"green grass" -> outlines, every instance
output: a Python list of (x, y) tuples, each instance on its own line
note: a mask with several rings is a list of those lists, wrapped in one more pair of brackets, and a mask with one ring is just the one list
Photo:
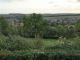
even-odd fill
[(45, 43), (43, 44), (50, 45), (55, 45), (57, 43), (58, 39), (43, 39), (41, 40)]
[[(42, 39), (43, 43), (46, 45), (55, 45), (57, 43), (58, 39)], [(25, 40), (32, 41), (30, 40), (34, 40), (34, 38), (26, 38)]]

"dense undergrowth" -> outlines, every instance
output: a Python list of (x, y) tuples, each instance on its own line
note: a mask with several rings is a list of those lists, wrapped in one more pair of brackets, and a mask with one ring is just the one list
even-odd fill
[(58, 44), (53, 45), (55, 46), (51, 45), (45, 45), (42, 40), (38, 38), (39, 39), (31, 40), (27, 40), (19, 36), (13, 36), (9, 34), (8, 38), (7, 36), (6, 38), (5, 36), (1, 34), (0, 37), (0, 60), (80, 60), (80, 38), (79, 37), (72, 39), (68, 39), (68, 40), (64, 38), (65, 39), (60, 38), (57, 43)]

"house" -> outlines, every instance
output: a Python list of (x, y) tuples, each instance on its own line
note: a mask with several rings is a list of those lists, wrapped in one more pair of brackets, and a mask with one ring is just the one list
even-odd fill
[(13, 25), (16, 25), (18, 28), (19, 24), (19, 20), (16, 19), (18, 18), (9, 18), (11, 19), (6, 19), (7, 21)]
[(16, 26), (19, 27), (19, 23), (16, 23)]

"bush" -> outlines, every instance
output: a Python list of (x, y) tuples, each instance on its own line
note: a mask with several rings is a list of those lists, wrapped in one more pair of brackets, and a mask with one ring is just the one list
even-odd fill
[(48, 54), (48, 59), (51, 60), (77, 60), (75, 59), (79, 60), (80, 58), (80, 42), (79, 44), (80, 39), (79, 36), (78, 38), (70, 39), (68, 39), (68, 40), (64, 38), (65, 39), (60, 39), (58, 42), (55, 46), (47, 46), (46, 45), (45, 50), (44, 54)]
[(54, 38), (57, 39), (58, 39), (59, 36), (58, 35), (54, 35)]
[(1, 35), (0, 38), (0, 51), (1, 49), (6, 50), (6, 49), (12, 51), (17, 50), (21, 50), (30, 49), (35, 47), (33, 43), (33, 41), (29, 41), (19, 36), (14, 36), (10, 35), (7, 37), (6, 37), (3, 35)]
[[(31, 40), (29, 43), (26, 39), (25, 39), (19, 36), (11, 36), (13, 37), (9, 37), (8, 41), (7, 39), (8, 43), (7, 42), (8, 46), (8, 49), (12, 51), (17, 50), (23, 50), (27, 49), (34, 48), (34, 46)], [(32, 45), (31, 46), (31, 44), (32, 44)]]
[(38, 48), (36, 49), (41, 48), (42, 48), (43, 44), (44, 45), (43, 41), (39, 38), (37, 40), (36, 38), (33, 42), (35, 46), (35, 48)]

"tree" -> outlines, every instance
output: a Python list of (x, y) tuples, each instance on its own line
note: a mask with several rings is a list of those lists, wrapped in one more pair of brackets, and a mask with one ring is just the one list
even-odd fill
[(8, 22), (6, 20), (2, 15), (0, 18), (0, 29), (3, 34), (5, 34), (5, 32), (8, 28)]
[(14, 29), (12, 24), (8, 23), (7, 26), (9, 27), (5, 30), (4, 31), (5, 36), (6, 35), (11, 34), (13, 34), (13, 31)]
[(27, 34), (30, 28), (31, 28), (31, 24), (30, 21), (31, 23), (30, 18), (31, 17), (25, 16), (23, 18), (24, 28), (23, 26), (24, 36), (28, 36), (28, 34)]
[(62, 25), (58, 25), (57, 28), (59, 29), (63, 29), (63, 26)]
[(41, 14), (36, 14), (35, 13), (31, 14), (28, 18), (28, 16), (24, 16), (23, 18), (24, 28), (23, 26), (24, 35), (28, 37), (31, 36), (33, 36), (34, 33), (35, 38), (37, 38), (43, 35), (43, 31), (45, 31), (45, 26), (49, 26), (49, 24), (47, 20), (44, 20)]
[(53, 21), (52, 23), (51, 21), (51, 26), (56, 27), (57, 25), (57, 23)]
[(68, 28), (68, 24), (64, 26), (64, 28)]
[(18, 28), (18, 31), (19, 35), (23, 36), (23, 24), (22, 22)]
[(13, 25), (7, 22), (7, 21), (2, 15), (0, 18), (0, 30), (2, 34), (7, 35), (12, 33), (13, 31)]
[(0, 21), (0, 33), (2, 29), (2, 23)]
[(26, 24), (26, 17), (25, 14), (23, 18), (24, 28), (23, 26), (24, 35), (25, 37), (25, 34), (26, 30), (25, 32), (26, 28), (25, 30)]
[(7, 27), (8, 22), (6, 20), (2, 15), (0, 18), (0, 20), (2, 28), (2, 30), (6, 29)]
[(49, 32), (47, 31), (46, 33), (46, 29), (49, 29), (50, 25), (49, 27), (49, 22), (48, 21), (43, 19), (42, 24), (42, 28), (39, 33), (39, 35), (42, 39), (43, 37), (43, 35), (47, 33)]
[(80, 20), (78, 20), (75, 25), (74, 28), (74, 30), (80, 31)]
[(77, 35), (80, 36), (80, 20), (78, 20), (75, 25), (73, 29), (77, 32)]
[(37, 34), (42, 30), (43, 25), (42, 27), (43, 18), (41, 14), (36, 14), (34, 13), (30, 15), (30, 17), (31, 25), (35, 34), (35, 38), (36, 38), (40, 35)]

